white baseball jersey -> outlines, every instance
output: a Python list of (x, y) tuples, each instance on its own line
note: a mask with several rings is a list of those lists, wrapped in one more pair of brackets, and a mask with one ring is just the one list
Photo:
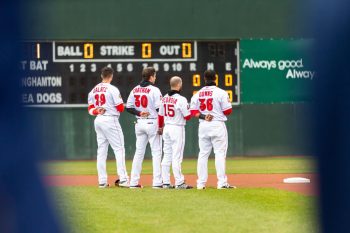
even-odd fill
[(115, 107), (123, 103), (123, 101), (118, 88), (108, 83), (99, 83), (92, 89), (88, 96), (88, 103), (89, 105), (93, 105), (96, 107), (102, 107), (107, 111), (103, 114), (106, 116), (110, 115), (111, 116), (119, 116), (120, 114)]
[(162, 98), (161, 105), (159, 111), (159, 115), (164, 116), (164, 121), (165, 125), (178, 125), (183, 126), (186, 124), (186, 120), (183, 118), (190, 115), (190, 113), (188, 105), (186, 98), (177, 93), (175, 94), (170, 96), (167, 94)]
[[(224, 115), (223, 111), (230, 109), (232, 106), (228, 94), (223, 90), (215, 86), (205, 86), (196, 93), (191, 99), (191, 103), (190, 110), (199, 110), (199, 112), (206, 115), (210, 113), (213, 117), (213, 121), (226, 121), (227, 117)], [(201, 118), (200, 121), (204, 121)]]
[[(143, 112), (141, 111), (146, 111), (150, 113), (151, 114), (147, 117), (150, 119), (157, 119), (158, 117), (158, 113), (155, 109), (159, 109), (162, 96), (161, 92), (160, 92), (159, 88), (155, 87), (156, 86), (149, 85), (145, 87), (141, 87), (140, 85), (137, 85), (131, 92), (128, 98), (126, 107), (129, 108), (134, 108), (138, 111)], [(136, 116), (138, 119), (142, 117)]]
[(117, 169), (117, 173), (120, 180), (128, 182), (129, 179), (125, 163), (125, 157), (124, 136), (118, 120), (120, 114), (115, 107), (123, 103), (123, 101), (118, 88), (108, 83), (100, 83), (91, 90), (88, 96), (88, 102), (89, 106), (93, 105), (96, 107), (102, 107), (107, 111), (102, 115), (98, 115), (95, 119), (94, 124), (96, 133), (98, 149), (97, 150), (97, 167), (99, 184), (108, 184), (108, 178), (106, 166), (106, 162), (108, 155), (108, 148), (110, 144), (115, 154)]

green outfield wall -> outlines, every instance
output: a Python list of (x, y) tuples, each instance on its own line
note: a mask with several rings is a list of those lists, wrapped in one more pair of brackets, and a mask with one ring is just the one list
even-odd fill
[(241, 99), (244, 104), (275, 103), (291, 103), (307, 101), (311, 101), (312, 97), (311, 92), (313, 83), (317, 73), (313, 70), (310, 56), (313, 43), (313, 39), (253, 39), (242, 39), (240, 42), (240, 65), (241, 87)]
[[(229, 138), (228, 156), (241, 155), (302, 155), (309, 154), (310, 150), (308, 135), (307, 133), (310, 126), (308, 117), (310, 114), (308, 104), (301, 103), (302, 104), (249, 104), (235, 107), (232, 116), (230, 116), (227, 122), (227, 126)], [(66, 109), (28, 109), (30, 116), (39, 122), (40, 130), (43, 134), (42, 144), (49, 159), (92, 159), (96, 157), (96, 140), (93, 125), (94, 118), (88, 114), (86, 109), (68, 108)], [(127, 113), (122, 113), (120, 120), (125, 138), (125, 145), (127, 158), (131, 159), (134, 153), (135, 145), (134, 118)], [(186, 134), (185, 157), (195, 157), (198, 153), (198, 120), (193, 119), (186, 125)], [(150, 153), (148, 148), (146, 157), (151, 158)], [(112, 150), (110, 149), (110, 158), (113, 158)]]
[[(132, 0), (109, 0), (103, 1), (81, 0), (72, 1), (64, 0), (54, 1), (29, 1), (23, 3), (23, 33), (28, 40), (179, 40), (183, 39), (208, 40), (240, 40), (240, 83), (241, 104), (235, 107), (227, 122), (229, 137), (228, 156), (243, 155), (310, 155), (310, 139), (308, 133), (311, 121), (309, 103), (311, 98), (310, 91), (314, 77), (310, 65), (310, 60), (307, 56), (313, 41), (305, 38), (311, 37), (302, 16), (306, 11), (307, 2), (298, 0), (245, 1), (235, 0), (181, 0), (175, 1), (153, 0), (144, 1)], [(28, 108), (28, 114), (39, 122), (38, 135), (42, 133), (42, 146), (46, 151), (47, 159), (92, 159), (96, 157), (96, 143), (93, 120), (85, 108)], [(134, 118), (127, 113), (123, 113), (120, 120), (124, 133), (127, 158), (132, 158), (135, 146)], [(198, 120), (191, 120), (186, 127), (185, 157), (195, 157), (198, 152)], [(286, 67), (279, 61), (295, 61), (295, 67)], [(149, 148), (145, 156), (150, 158)], [(289, 69), (294, 76), (290, 76)]]

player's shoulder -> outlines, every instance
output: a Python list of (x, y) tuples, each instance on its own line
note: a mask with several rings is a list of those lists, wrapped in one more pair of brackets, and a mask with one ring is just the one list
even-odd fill
[(149, 85), (148, 87), (153, 91), (160, 92), (160, 89), (157, 87), (153, 85)]
[(199, 92), (200, 90), (196, 92), (191, 98), (191, 100), (194, 100), (199, 98)]
[(187, 104), (187, 99), (183, 96), (179, 94), (177, 94), (176, 97), (178, 100), (178, 101), (182, 102), (186, 102)]
[(227, 95), (227, 92), (224, 90), (218, 87), (217, 87), (213, 90), (220, 95)]
[(192, 97), (198, 97), (199, 95), (199, 93), (203, 88), (199, 90), (194, 93)]
[(120, 90), (115, 86), (111, 84), (108, 84), (107, 86), (109, 90), (118, 91)]

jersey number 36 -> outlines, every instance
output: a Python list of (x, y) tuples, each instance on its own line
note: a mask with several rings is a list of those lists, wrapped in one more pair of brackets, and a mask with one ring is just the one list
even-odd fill
[(200, 110), (202, 111), (209, 110), (207, 111), (212, 111), (213, 109), (213, 98), (210, 98), (206, 99), (199, 99), (200, 105)]

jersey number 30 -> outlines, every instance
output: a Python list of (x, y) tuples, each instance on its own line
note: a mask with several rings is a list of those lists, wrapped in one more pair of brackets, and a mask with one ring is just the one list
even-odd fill
[(148, 100), (146, 95), (141, 95), (143, 96), (138, 95), (134, 95), (135, 99), (135, 106), (138, 107), (143, 106), (141, 107), (146, 108), (148, 105)]
[(212, 111), (213, 109), (213, 98), (210, 98), (206, 99), (199, 99), (200, 105), (200, 110), (202, 111), (209, 110), (207, 111)]

